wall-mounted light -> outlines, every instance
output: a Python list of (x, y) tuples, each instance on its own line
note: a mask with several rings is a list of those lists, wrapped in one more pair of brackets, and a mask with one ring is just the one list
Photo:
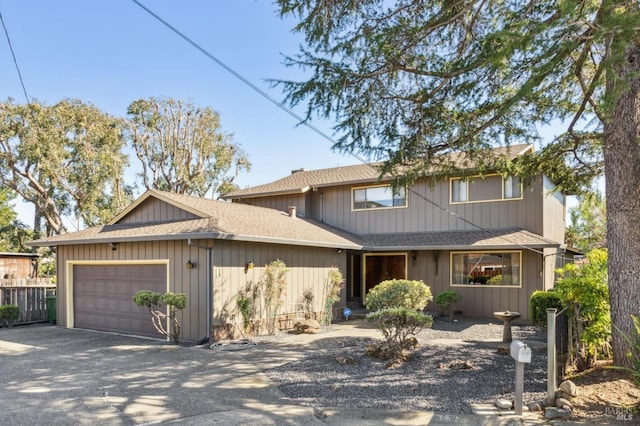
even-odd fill
[(410, 252), (410, 256), (411, 256), (413, 262), (413, 266), (417, 265), (416, 264), (417, 256), (417, 252), (414, 250)]
[(254, 263), (251, 261), (247, 262), (245, 265), (244, 271), (245, 271), (246, 274), (249, 271), (247, 270), (252, 270), (254, 267)]
[(341, 254), (342, 253), (342, 249), (337, 249), (337, 254)]
[(196, 267), (196, 264), (190, 260), (188, 260), (188, 261), (185, 266), (186, 266), (187, 269), (192, 269)]
[(112, 251), (116, 251), (118, 248), (118, 243), (116, 243), (112, 242), (111, 244), (110, 242), (110, 246)]

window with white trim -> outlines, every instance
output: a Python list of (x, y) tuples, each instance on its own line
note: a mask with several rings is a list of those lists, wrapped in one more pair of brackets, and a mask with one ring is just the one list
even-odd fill
[(521, 287), (521, 275), (522, 251), (488, 251), (486, 252), (451, 252), (451, 286), (515, 287)]
[(509, 176), (504, 179), (504, 199), (511, 199), (518, 198), (516, 199), (522, 198), (522, 187), (519, 177)]
[(352, 202), (353, 210), (375, 209), (384, 208), (406, 207), (407, 205), (404, 188), (399, 188), (394, 192), (391, 186), (377, 186), (373, 187), (352, 188)]
[(514, 200), (522, 199), (522, 183), (518, 177), (510, 176), (504, 177), (498, 174), (494, 174), (481, 177), (477, 176), (464, 179), (462, 178), (450, 178), (450, 201), (452, 204), (459, 203), (469, 203)]

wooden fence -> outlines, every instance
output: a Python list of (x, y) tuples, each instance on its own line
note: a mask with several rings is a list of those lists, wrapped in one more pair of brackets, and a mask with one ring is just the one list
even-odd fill
[(7, 305), (9, 304), (18, 306), (20, 311), (20, 316), (16, 324), (22, 324), (38, 322), (46, 322), (48, 319), (47, 296), (52, 295), (55, 291), (56, 287), (51, 278), (35, 278), (31, 279), (0, 279), (0, 305)]

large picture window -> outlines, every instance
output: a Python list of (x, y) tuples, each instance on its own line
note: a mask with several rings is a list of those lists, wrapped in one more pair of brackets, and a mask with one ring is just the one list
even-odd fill
[(375, 187), (353, 188), (352, 192), (353, 204), (353, 210), (374, 209), (400, 207), (406, 207), (406, 200), (404, 188), (399, 188), (395, 193), (390, 186), (377, 186)]
[(521, 269), (522, 257), (520, 251), (506, 251), (502, 252), (494, 251), (489, 252), (451, 252), (451, 286), (492, 286), (521, 287)]

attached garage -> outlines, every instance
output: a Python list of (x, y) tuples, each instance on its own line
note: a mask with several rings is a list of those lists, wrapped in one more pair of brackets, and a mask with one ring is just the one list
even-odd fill
[[(313, 288), (317, 295), (324, 291), (327, 275), (334, 265), (344, 271), (346, 259), (344, 251), (362, 248), (341, 232), (313, 220), (291, 216), (286, 212), (265, 208), (149, 190), (108, 224), (30, 242), (35, 247), (53, 247), (57, 256), (57, 324), (61, 326), (161, 338), (161, 334), (154, 330), (150, 312), (133, 304), (133, 294), (143, 289), (162, 294), (169, 292), (184, 294), (187, 298), (187, 306), (175, 314), (181, 328), (180, 341), (197, 342), (206, 337), (217, 339), (227, 338), (240, 329), (241, 316), (236, 304), (237, 295), (248, 283), (260, 280), (267, 264), (277, 259), (286, 262), (289, 286), (283, 304), (283, 316), (289, 315), (306, 288)], [(318, 302), (317, 313), (323, 309)]]
[(160, 337), (151, 322), (151, 317), (148, 309), (135, 305), (132, 298), (138, 290), (149, 290), (163, 294), (167, 291), (167, 266), (162, 264), (79, 264), (73, 266), (73, 292), (72, 297), (74, 320), (74, 326), (79, 328), (153, 337)]

